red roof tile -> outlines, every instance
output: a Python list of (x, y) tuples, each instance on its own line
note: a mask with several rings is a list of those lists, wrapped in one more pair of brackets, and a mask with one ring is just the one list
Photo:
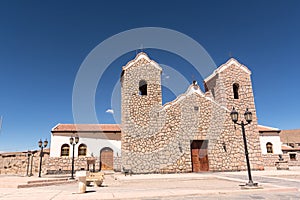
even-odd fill
[(52, 130), (52, 132), (80, 132), (78, 131), (85, 132), (121, 132), (120, 125), (118, 124), (57, 124)]
[(277, 128), (271, 127), (260, 125), (258, 125), (258, 128), (259, 132), (266, 132), (270, 131), (275, 132), (279, 132), (281, 131)]

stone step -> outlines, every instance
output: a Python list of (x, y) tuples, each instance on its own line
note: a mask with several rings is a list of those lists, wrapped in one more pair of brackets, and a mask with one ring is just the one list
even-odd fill
[(77, 182), (75, 181), (77, 180), (61, 179), (56, 179), (52, 180), (50, 179), (46, 179), (44, 180), (37, 180), (29, 181), (25, 184), (20, 184), (16, 187), (18, 188), (22, 188), (39, 187), (48, 186), (52, 185), (69, 184)]
[(56, 178), (54, 179), (45, 179), (37, 180), (27, 181), (28, 184), (40, 183), (49, 182), (57, 182), (66, 181), (69, 179), (67, 178)]

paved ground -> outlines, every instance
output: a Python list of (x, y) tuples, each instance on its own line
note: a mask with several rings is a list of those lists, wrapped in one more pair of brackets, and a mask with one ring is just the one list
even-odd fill
[[(150, 175), (140, 175), (126, 176), (119, 174), (111, 175), (107, 175), (102, 187), (88, 187), (86, 193), (82, 194), (78, 194), (78, 184), (74, 183), (63, 185), (30, 188), (18, 189), (12, 186), (20, 182), (24, 183), (28, 180), (41, 180), (35, 177), (0, 176), (0, 200), (29, 199), (57, 200), (60, 199), (67, 200), (72, 199), (140, 199), (149, 200), (162, 199), (166, 200), (173, 199), (177, 200), (182, 199), (223, 199), (221, 200), (231, 199), (300, 199), (300, 169), (287, 171), (276, 171), (272, 170), (266, 171), (257, 171), (253, 172), (253, 179), (264, 187), (263, 189), (249, 190), (242, 190), (239, 185), (247, 182), (247, 172), (205, 173), (175, 174), (170, 174), (162, 175), (158, 174)], [(10, 184), (11, 188), (1, 188), (5, 183)]]

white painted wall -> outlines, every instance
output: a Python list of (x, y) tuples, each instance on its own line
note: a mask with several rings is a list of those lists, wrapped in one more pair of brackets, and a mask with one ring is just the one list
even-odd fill
[(278, 136), (260, 136), (260, 142), (262, 154), (268, 154), (267, 151), (266, 144), (269, 142), (273, 144), (273, 154), (283, 154), (281, 148), (281, 144), (282, 144), (280, 140), (280, 137)]
[[(100, 155), (100, 150), (105, 147), (109, 147), (109, 148), (113, 149), (114, 155), (114, 156), (121, 155), (121, 141), (110, 140), (104, 139), (86, 138), (80, 137), (79, 139), (79, 143), (75, 145), (75, 157), (79, 156), (78, 155), (78, 146), (83, 143), (88, 146), (87, 147), (87, 156), (91, 156), (92, 152), (94, 157), (99, 157)], [(70, 157), (72, 157), (73, 147), (70, 145), (69, 140), (70, 136), (53, 136), (51, 133), (50, 157), (60, 157), (61, 146), (64, 144), (69, 144), (70, 146)]]

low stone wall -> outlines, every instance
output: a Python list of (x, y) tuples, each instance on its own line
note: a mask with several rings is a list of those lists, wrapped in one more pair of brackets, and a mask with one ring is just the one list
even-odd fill
[[(279, 159), (279, 154), (263, 154), (262, 157), (264, 162), (264, 166), (267, 167), (275, 167), (275, 161), (276, 163)], [(288, 163), (289, 167), (298, 166), (300, 166), (300, 154), (298, 151), (296, 154), (296, 160), (290, 160), (289, 154), (288, 153), (284, 154), (282, 154), (282, 158), (286, 161), (288, 161)]]
[[(28, 152), (19, 152), (0, 154), (0, 174), (5, 174), (26, 176), (30, 175), (33, 176), (37, 176), (39, 171), (40, 155), (39, 151), (36, 151), (28, 156)], [(72, 169), (72, 158), (68, 157), (49, 157), (49, 152), (44, 152), (44, 156), (42, 160), (42, 174), (70, 174)], [(93, 165), (87, 165), (87, 160), (91, 160), (91, 157), (78, 157), (80, 158), (74, 157), (74, 170), (93, 170)], [(121, 158), (121, 156), (114, 157), (114, 171), (121, 171)], [(95, 157), (95, 171), (98, 171), (100, 163), (99, 157)]]
[[(6, 153), (1, 154), (0, 157), (0, 174), (10, 174), (26, 176), (27, 175), (37, 175), (39, 170), (40, 156), (40, 151), (36, 151), (30, 154), (26, 152)], [(44, 164), (45, 164), (45, 160), (47, 160), (49, 156), (49, 152), (44, 152), (43, 163)]]
[[(28, 153), (24, 152), (10, 153), (0, 154), (0, 174), (8, 174), (25, 176), (30, 174), (36, 176), (38, 175), (39, 168), (40, 156), (39, 151), (34, 151), (28, 158)], [(71, 174), (72, 158), (68, 157), (61, 157), (53, 158), (49, 157), (49, 152), (45, 152), (44, 155), (42, 165), (42, 174)], [(263, 154), (262, 156), (265, 167), (275, 167), (275, 163), (279, 160), (279, 154)], [(80, 157), (78, 158), (74, 158), (74, 170), (88, 170), (87, 161), (91, 157)], [(296, 154), (296, 160), (290, 160), (289, 154), (283, 154), (282, 156), (284, 160), (288, 161), (289, 167), (300, 166), (300, 154), (298, 151)], [(121, 171), (121, 156), (116, 156), (118, 157), (114, 157), (114, 171)], [(100, 161), (98, 157), (95, 157), (95, 171), (99, 170)], [(89, 170), (93, 170), (93, 165), (89, 165)], [(163, 170), (156, 173), (165, 173)], [(170, 170), (168, 173), (172, 173)]]
[[(265, 168), (266, 167), (275, 167), (275, 164), (278, 160), (279, 162), (279, 154), (262, 154), (262, 156)], [(289, 161), (289, 159), (288, 155), (282, 155), (282, 158), (285, 160)]]
[[(64, 174), (71, 173), (72, 167), (72, 158), (68, 157), (49, 157), (45, 162), (45, 171), (42, 171), (48, 174)], [(91, 159), (91, 157), (75, 157), (74, 160), (74, 169), (75, 171), (80, 170), (93, 170), (93, 165), (91, 164), (88, 166), (86, 161)], [(114, 171), (121, 171), (121, 158), (119, 155), (118, 157), (114, 157)], [(99, 171), (100, 162), (99, 157), (94, 157), (95, 161), (94, 171)]]
[(296, 166), (300, 166), (300, 152), (295, 152), (296, 156), (296, 160), (290, 160), (290, 158), (289, 153), (282, 154), (286, 157), (287, 157), (288, 161), (290, 167)]

